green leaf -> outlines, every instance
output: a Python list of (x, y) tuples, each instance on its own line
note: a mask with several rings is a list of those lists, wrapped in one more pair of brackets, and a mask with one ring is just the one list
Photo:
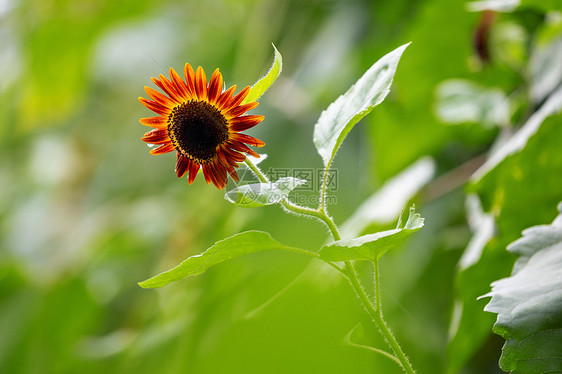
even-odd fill
[(502, 144), (489, 158), (471, 177), (472, 183), (479, 183), (495, 168), (499, 166), (512, 155), (516, 154), (525, 148), (529, 139), (539, 131), (546, 118), (562, 111), (562, 87), (560, 87), (552, 93), (541, 107), (531, 115), (525, 124), (507, 141)]
[(273, 44), (274, 52), (274, 61), (267, 74), (258, 81), (250, 88), (250, 92), (242, 103), (244, 104), (256, 101), (264, 94), (275, 81), (281, 73), (282, 69), (282, 56)]
[(456, 280), (459, 302), (452, 329), (453, 333), (448, 349), (449, 373), (458, 373), (466, 362), (489, 337), (489, 333), (494, 323), (493, 315), (483, 312), (486, 300), (475, 299), (488, 291), (491, 282), (510, 275), (514, 256), (505, 250), (506, 246), (518, 238), (522, 230), (539, 222), (547, 222), (552, 220), (552, 207), (560, 201), (560, 185), (562, 185), (562, 154), (559, 150), (562, 133), (562, 114), (544, 118), (547, 113), (551, 113), (554, 109), (551, 105), (562, 98), (562, 89), (559, 94), (551, 95), (539, 110), (532, 115), (527, 123), (505, 144), (508, 148), (479, 181), (468, 188), (477, 193), (482, 203), (483, 211), (493, 216), (495, 220), (494, 235), (485, 246), (474, 258), (477, 262), (470, 266), (473, 261), (466, 261), (464, 265), (459, 266), (459, 273)]
[(230, 259), (247, 254), (269, 250), (282, 250), (314, 255), (314, 253), (300, 249), (284, 245), (274, 240), (269, 233), (258, 231), (247, 231), (219, 241), (202, 253), (188, 258), (175, 267), (138, 284), (143, 288), (155, 288), (162, 287), (172, 282), (180, 280), (186, 277), (198, 275), (203, 273), (212, 266)]
[(243, 207), (259, 207), (278, 203), (289, 195), (291, 191), (297, 187), (306, 183), (306, 180), (299, 179), (291, 177), (284, 177), (273, 183), (258, 183), (239, 186), (225, 193), (225, 199), (230, 202)]
[(390, 91), (390, 87), (400, 58), (405, 49), (410, 43), (408, 43), (394, 50), (377, 61), (345, 94), (341, 96), (322, 113), (314, 129), (314, 143), (326, 167), (331, 163), (338, 149), (347, 135), (358, 121), (369, 113), (374, 107), (382, 102)]
[(475, 123), (479, 123), (484, 126), (505, 125), (509, 125), (511, 114), (511, 107), (509, 99), (506, 96), (499, 88), (488, 88), (467, 80), (455, 79), (451, 79), (441, 83), (436, 89), (436, 115), (444, 122), (450, 124)]
[(562, 81), (562, 64), (559, 62), (562, 61), (562, 21), (555, 25), (546, 25), (541, 31), (541, 37), (536, 38), (534, 47), (529, 61), (530, 91), (530, 95), (533, 102), (538, 103), (542, 101), (558, 87)]
[(480, 1), (475, 1), (467, 3), (467, 7), (469, 11), (475, 12), (479, 12), (489, 10), (500, 12), (511, 12), (517, 8), (520, 4), (520, 0), (482, 0)]
[(492, 291), (483, 297), (493, 297), (484, 310), (499, 314), (493, 331), (507, 340), (500, 361), (501, 369), (515, 373), (544, 373), (562, 370), (562, 204), (558, 204), (560, 214), (551, 225), (534, 226), (523, 231), (523, 237), (508, 246), (507, 250), (519, 256), (511, 276), (492, 283)]
[(544, 12), (558, 10), (562, 10), (562, 6), (559, 0), (483, 0), (479, 1), (475, 1), (467, 3), (467, 7), (469, 11), (478, 12), (489, 10), (500, 12), (512, 12), (517, 8), (521, 6), (523, 8), (535, 8)]
[(322, 247), (319, 253), (321, 258), (327, 261), (369, 260), (372, 261), (378, 261), (387, 251), (403, 242), (408, 236), (422, 228), (424, 224), (424, 219), (417, 213), (415, 213), (415, 208), (411, 206), (408, 219), (404, 227), (362, 236), (357, 238), (345, 240), (340, 240), (329, 244)]

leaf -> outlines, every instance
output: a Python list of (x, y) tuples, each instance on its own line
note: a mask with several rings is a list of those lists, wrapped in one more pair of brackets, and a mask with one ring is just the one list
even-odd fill
[(239, 186), (225, 193), (225, 199), (234, 204), (244, 207), (258, 207), (275, 204), (279, 202), (288, 196), (292, 190), (301, 185), (305, 184), (306, 180), (289, 177), (284, 177), (273, 183), (258, 183)]
[(483, 0), (479, 1), (468, 2), (466, 6), (468, 10), (474, 12), (481, 12), (486, 10), (490, 10), (500, 12), (511, 12), (517, 8), (520, 4), (520, 0)]
[(562, 10), (562, 6), (559, 0), (483, 0), (479, 1), (474, 1), (466, 4), (469, 11), (478, 12), (489, 10), (500, 12), (511, 12), (520, 6), (523, 8), (535, 8), (543, 11)]
[(562, 370), (562, 202), (558, 207), (560, 214), (551, 225), (534, 226), (523, 231), (523, 237), (508, 246), (507, 250), (519, 256), (511, 276), (492, 283), (492, 291), (483, 297), (493, 297), (483, 310), (499, 314), (493, 331), (506, 339), (500, 363), (501, 369), (518, 373), (544, 373)]
[(244, 104), (256, 101), (264, 94), (275, 81), (281, 73), (282, 69), (282, 56), (273, 44), (274, 52), (274, 61), (267, 74), (254, 84), (250, 89), (249, 93), (242, 103)]
[(390, 91), (390, 87), (400, 58), (405, 49), (410, 43), (408, 43), (394, 50), (377, 61), (348, 91), (329, 106), (321, 115), (314, 129), (314, 143), (326, 167), (331, 163), (338, 149), (347, 135), (358, 121), (369, 113), (374, 107), (382, 102)]
[(562, 21), (556, 26), (557, 30), (552, 31), (553, 26), (542, 30), (542, 35), (547, 35), (554, 32), (554, 37), (544, 37), (536, 39), (535, 45), (529, 61), (530, 89), (530, 95), (533, 102), (539, 103), (543, 100), (559, 86), (562, 81), (562, 53)]
[(450, 124), (473, 123), (479, 123), (486, 127), (497, 125), (509, 125), (511, 114), (511, 107), (510, 102), (504, 93), (498, 88), (488, 88), (466, 80), (456, 79), (452, 79), (443, 82), (436, 87), (436, 115), (444, 122)]
[(357, 238), (345, 240), (340, 240), (329, 244), (322, 247), (319, 253), (321, 258), (327, 261), (338, 261), (363, 260), (378, 261), (387, 251), (403, 242), (408, 236), (422, 228), (425, 220), (417, 213), (415, 213), (415, 208), (411, 206), (408, 219), (403, 228), (399, 227), (395, 229), (362, 236)]
[(559, 87), (556, 91), (552, 93), (541, 107), (529, 117), (527, 121), (508, 141), (502, 144), (476, 172), (472, 175), (471, 180), (474, 183), (478, 182), (485, 177), (488, 173), (499, 165), (509, 156), (518, 152), (524, 149), (530, 137), (537, 133), (546, 118), (561, 111), (562, 109), (562, 87)]
[[(290, 251), (307, 254), (308, 251), (292, 247), (286, 246), (274, 240), (269, 233), (258, 231), (247, 231), (219, 241), (202, 253), (188, 258), (175, 267), (138, 284), (143, 288), (155, 288), (162, 287), (172, 282), (177, 281), (189, 276), (195, 276), (203, 273), (210, 267), (227, 260), (247, 254), (269, 250), (281, 250)], [(314, 256), (313, 252), (308, 253)]]
[[(476, 184), (469, 186), (472, 191), (477, 193), (482, 203), (482, 211), (495, 217), (495, 228), (488, 228), (493, 230), (493, 236), (483, 249), (479, 252), (475, 263), (463, 255), (463, 263), (456, 280), (459, 302), (451, 328), (452, 336), (448, 348), (448, 373), (458, 373), (466, 362), (488, 338), (494, 322), (493, 315), (483, 312), (486, 300), (475, 299), (488, 291), (491, 282), (510, 275), (514, 257), (505, 250), (506, 246), (518, 238), (522, 230), (539, 222), (549, 222), (552, 218), (552, 208), (560, 199), (560, 185), (562, 185), (562, 154), (559, 140), (562, 136), (562, 114), (546, 118), (525, 142), (523, 148), (505, 156), (498, 164), (487, 172)], [(471, 246), (481, 239), (475, 237), (471, 242)]]

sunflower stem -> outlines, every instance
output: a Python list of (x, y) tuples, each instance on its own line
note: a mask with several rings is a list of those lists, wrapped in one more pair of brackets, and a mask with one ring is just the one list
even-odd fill
[[(405, 372), (409, 374), (414, 374), (415, 372), (412, 366), (383, 318), (381, 307), (378, 261), (374, 263), (375, 303), (370, 299), (362, 285), (357, 274), (354, 261), (344, 261), (345, 265), (343, 269), (332, 263), (327, 262), (339, 271), (348, 280), (367, 312), (370, 316), (383, 336), (394, 352), (396, 360)], [(321, 200), (318, 209), (314, 209), (298, 205), (291, 202), (286, 198), (279, 202), (285, 210), (301, 215), (306, 215), (318, 219), (328, 227), (332, 236), (335, 241), (341, 240), (341, 236), (337, 227), (332, 218), (328, 215), (325, 203), (326, 188), (329, 164), (323, 178), (321, 193)], [(263, 183), (271, 183), (267, 177), (253, 162), (246, 158), (245, 163), (258, 179)]]
[(266, 175), (247, 157), (246, 158), (244, 162), (257, 178), (263, 183), (268, 183), (270, 182)]
[(326, 194), (327, 184), (329, 173), (329, 169), (331, 165), (331, 161), (326, 167), (324, 171), (321, 188), (320, 191), (320, 198), (318, 210), (320, 212), (322, 212), (328, 215), (326, 203)]

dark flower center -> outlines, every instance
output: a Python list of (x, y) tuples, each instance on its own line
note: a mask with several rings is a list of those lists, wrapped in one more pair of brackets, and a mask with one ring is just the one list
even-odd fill
[(185, 156), (198, 161), (203, 162), (210, 161), (216, 154), (216, 147), (228, 140), (229, 134), (227, 120), (216, 107), (205, 101), (190, 100), (179, 105), (174, 108), (168, 118), (168, 131), (171, 139), (177, 150)]

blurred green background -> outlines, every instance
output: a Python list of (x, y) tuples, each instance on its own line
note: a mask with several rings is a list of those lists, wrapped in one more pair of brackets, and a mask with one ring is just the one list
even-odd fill
[[(227, 85), (249, 86), (265, 73), (273, 58), (272, 42), (283, 55), (284, 72), (253, 112), (267, 116), (251, 133), (266, 142), (264, 168), (318, 168), (322, 164), (312, 144), (313, 126), (320, 113), (380, 57), (404, 43), (413, 42), (402, 57), (389, 98), (355, 128), (343, 146), (334, 165), (338, 170), (337, 204), (329, 208), (337, 223), (343, 224), (368, 196), (422, 156), (432, 156), (430, 181), (406, 180), (401, 183), (414, 186), (401, 205), (414, 200), (427, 225), (407, 245), (386, 255), (381, 264), (386, 317), (419, 373), (500, 373), (497, 363), (504, 340), (490, 332), (496, 315), (481, 311), (487, 300), (475, 300), (488, 291), (490, 282), (508, 275), (514, 260), (504, 249), (526, 226), (552, 222), (560, 196), (560, 160), (533, 165), (539, 151), (548, 159), (555, 151), (557, 142), (542, 143), (541, 139), (560, 139), (560, 114), (537, 137), (534, 156), (509, 161), (524, 175), (513, 182), (511, 169), (467, 187), (469, 177), (500, 138), (510, 134), (552, 93), (533, 98), (528, 93), (534, 79), (529, 61), (540, 42), (547, 46), (560, 39), (560, 14), (529, 1), (513, 12), (497, 13), (488, 29), (481, 12), (469, 12), (463, 2), (445, 0), (355, 1), (331, 0), (314, 1), (280, 0), (145, 1), (1, 0), (0, 15), (0, 373), (401, 373), (393, 361), (342, 343), (345, 335), (361, 322), (351, 339), (358, 343), (387, 348), (346, 283), (331, 269), (294, 254), (265, 252), (225, 262), (202, 275), (156, 290), (142, 290), (137, 283), (205, 250), (218, 240), (247, 229), (265, 230), (285, 244), (316, 250), (327, 239), (327, 231), (311, 220), (285, 215), (279, 207), (244, 209), (225, 202), (222, 192), (206, 185), (201, 175), (192, 186), (174, 176), (174, 154), (154, 157), (140, 138), (146, 130), (137, 119), (153, 115), (136, 100), (153, 75), (166, 74), (169, 66), (181, 71), (185, 62), (204, 67), (208, 74), (219, 66)], [(457, 125), (439, 113), (438, 86), (448, 79), (466, 79), (486, 89), (495, 87), (510, 106), (501, 119), (487, 117), (483, 102), (460, 95), (452, 108), (475, 105), (476, 116), (455, 116)], [(493, 212), (498, 226), (479, 261), (458, 265), (474, 229), (464, 210), (468, 192), (477, 193), (485, 211)], [(370, 221), (366, 230), (393, 228), (398, 214), (389, 211), (387, 215)], [(487, 57), (480, 53), (474, 36), (478, 29), (486, 34)], [(497, 195), (515, 182), (521, 188), (512, 195)], [(527, 210), (514, 220), (522, 205)]]

